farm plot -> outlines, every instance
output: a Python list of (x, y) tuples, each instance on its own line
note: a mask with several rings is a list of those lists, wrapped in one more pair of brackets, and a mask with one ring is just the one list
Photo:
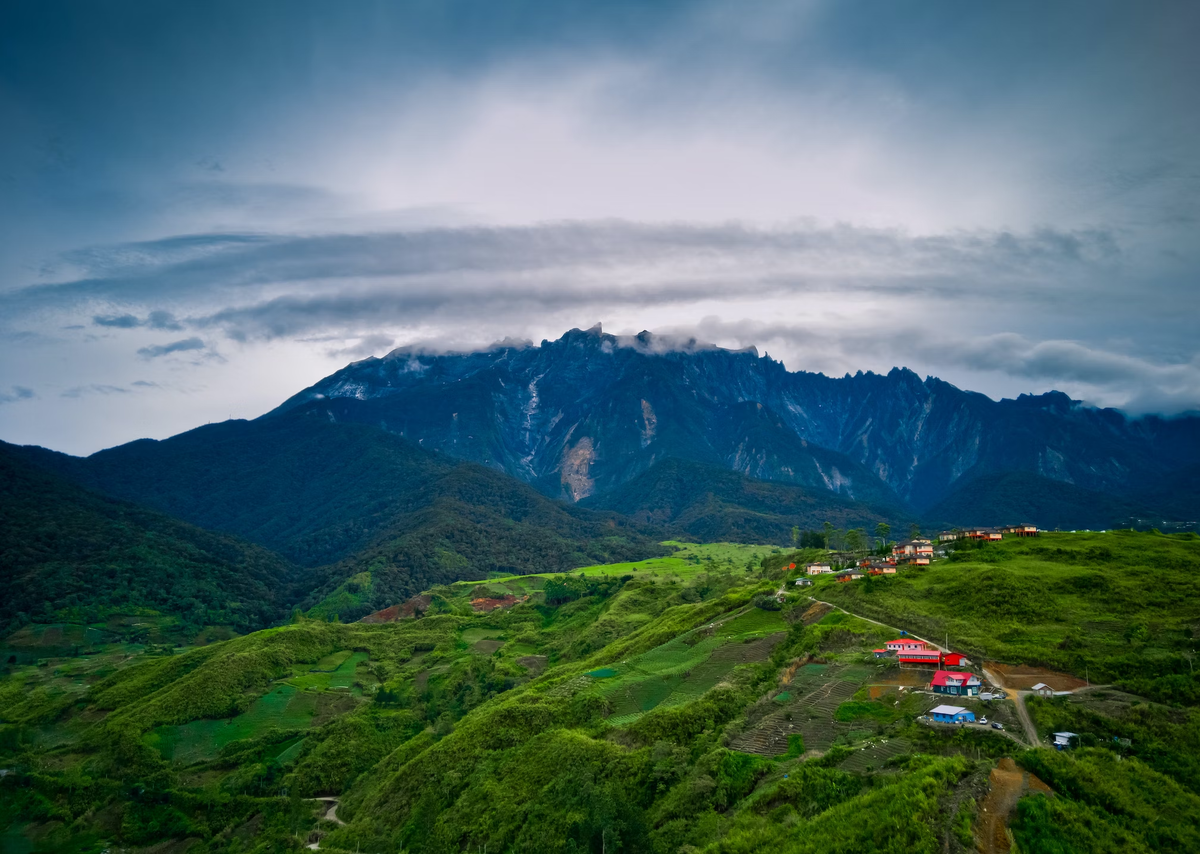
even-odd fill
[(736, 666), (768, 660), (772, 649), (783, 639), (782, 621), (761, 618), (748, 611), (721, 625), (694, 631), (676, 638), (628, 661), (602, 668), (589, 674), (611, 705), (610, 724), (623, 727), (655, 707), (681, 705), (699, 696), (713, 687)]
[(759, 721), (755, 726), (738, 737), (731, 746), (736, 750), (767, 756), (779, 755), (788, 749), (788, 735), (797, 734), (802, 736), (806, 750), (827, 750), (838, 736), (850, 733), (850, 724), (837, 722), (833, 717), (838, 706), (851, 698), (871, 672), (870, 668), (817, 664), (809, 664), (798, 669), (776, 699), (780, 706)]
[(288, 684), (282, 684), (256, 701), (247, 711), (231, 719), (194, 721), (185, 725), (159, 727), (147, 737), (150, 743), (158, 748), (164, 757), (184, 765), (215, 757), (224, 746), (234, 741), (261, 735), (273, 729), (308, 729), (318, 711), (318, 695), (311, 692), (303, 692)]
[(336, 653), (323, 659), (307, 673), (294, 676), (287, 680), (287, 684), (299, 689), (312, 691), (333, 690), (350, 691), (353, 687), (355, 682), (367, 679), (374, 681), (372, 676), (357, 673), (359, 664), (368, 660), (368, 654), (364, 652), (355, 652), (346, 654), (333, 670), (320, 670), (316, 669), (340, 654)]
[(856, 773), (861, 773), (882, 768), (887, 761), (901, 755), (911, 752), (913, 748), (912, 743), (906, 739), (900, 738), (880, 739), (868, 743), (852, 753), (839, 767), (841, 770)]

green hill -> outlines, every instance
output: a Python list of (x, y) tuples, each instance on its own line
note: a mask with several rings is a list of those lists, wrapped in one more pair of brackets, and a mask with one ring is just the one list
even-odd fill
[(759, 480), (726, 469), (673, 458), (656, 463), (648, 471), (610, 492), (585, 500), (582, 506), (614, 511), (646, 523), (667, 526), (674, 531), (703, 542), (722, 540), (790, 544), (792, 527), (819, 530), (826, 520), (838, 528), (863, 527), (872, 530), (880, 522), (887, 522), (898, 530), (912, 522), (916, 515), (900, 508), (877, 506), (792, 484)]
[(175, 616), (194, 633), (206, 625), (224, 625), (241, 632), (262, 628), (286, 616), (296, 595), (294, 568), (274, 554), (231, 536), (208, 532), (153, 511), (97, 495), (27, 463), (15, 447), (0, 442), (0, 580), (6, 592), (0, 599), (0, 638), (30, 621), (44, 623), (68, 620), (78, 623), (104, 622), (111, 614), (149, 612)]
[(1048, 530), (1105, 529), (1135, 526), (1148, 527), (1162, 524), (1162, 516), (1146, 509), (1147, 505), (1086, 489), (1028, 472), (1013, 471), (983, 475), (970, 479), (924, 513), (924, 517), (944, 526), (964, 526), (986, 524), (1031, 523)]
[[(304, 605), (337, 595), (342, 618), (356, 618), (434, 585), (464, 578), (485, 578), (489, 572), (522, 573), (641, 558), (662, 552), (653, 533), (618, 516), (562, 505), (502, 472), (429, 452), (397, 435), (370, 426), (333, 423), (319, 407), (310, 407), (255, 422), (233, 421), (199, 428), (163, 441), (141, 440), (80, 459), (36, 448), (19, 449), (27, 459), (104, 494), (148, 506), (211, 530), (230, 532), (271, 549), (302, 566), (318, 568), (305, 579), (306, 589), (318, 591)], [(354, 577), (348, 594), (341, 586)]]
[[(167, 657), (110, 653), (5, 667), (0, 689), (0, 813), (0, 843), (17, 850), (183, 849), (194, 852), (295, 851), (316, 840), (327, 851), (748, 852), (968, 852), (1009, 829), (1023, 852), (1106, 851), (1189, 852), (1200, 846), (1200, 699), (1186, 654), (1197, 620), (1195, 587), (1200, 537), (1130, 533), (1059, 535), (976, 550), (892, 577), (843, 584), (821, 579), (814, 593), (881, 620), (884, 626), (815, 604), (791, 582), (802, 554), (774, 550), (749, 567), (739, 559), (754, 548), (693, 545), (677, 557), (573, 574), (528, 575), (431, 588), (424, 616), (386, 625), (304, 620)], [(1078, 661), (1121, 685), (1031, 703), (1040, 740), (1027, 746), (1012, 701), (954, 699), (1008, 728), (932, 726), (921, 717), (945, 699), (916, 690), (929, 675), (900, 669), (871, 652), (899, 629), (930, 632), (949, 626), (954, 644), (1013, 665), (1039, 663), (1073, 672)], [(1052, 728), (1077, 732), (1083, 746), (1060, 754), (1043, 745)], [(337, 798), (336, 822), (316, 797)], [(1013, 793), (998, 789), (1007, 774), (1018, 783)]]

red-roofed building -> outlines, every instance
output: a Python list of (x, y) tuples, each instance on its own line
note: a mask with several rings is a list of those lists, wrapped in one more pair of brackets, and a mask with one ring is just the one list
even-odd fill
[(968, 666), (970, 662), (965, 655), (958, 653), (945, 653), (943, 662), (945, 666), (960, 667)]
[(937, 670), (931, 682), (931, 689), (936, 693), (963, 696), (977, 696), (981, 686), (981, 681), (975, 674), (941, 670)]
[(898, 661), (903, 664), (915, 664), (927, 666), (941, 666), (942, 651), (930, 648), (926, 648), (922, 650), (910, 650), (898, 653)]

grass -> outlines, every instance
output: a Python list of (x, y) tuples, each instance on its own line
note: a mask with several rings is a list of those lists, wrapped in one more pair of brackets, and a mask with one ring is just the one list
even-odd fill
[[(586, 576), (622, 576), (627, 574), (665, 576), (687, 579), (702, 572), (716, 570), (745, 571), (749, 562), (757, 568), (762, 558), (781, 550), (768, 546), (731, 543), (696, 544), (665, 540), (662, 544), (677, 549), (673, 555), (633, 562), (603, 564), (574, 569), (565, 574)], [(545, 579), (562, 573), (539, 573), (530, 575), (490, 577), (486, 586), (490, 590), (510, 592), (519, 595), (539, 589)], [(452, 586), (476, 588), (479, 582), (461, 581)]]
[(147, 737), (147, 742), (158, 749), (164, 757), (184, 765), (215, 757), (223, 747), (232, 742), (261, 736), (271, 730), (305, 729), (310, 726), (317, 711), (317, 694), (301, 691), (289, 684), (282, 684), (258, 699), (246, 712), (229, 720), (201, 720), (178, 726), (159, 727)]
[[(1200, 623), (1200, 538), (1193, 534), (1176, 535), (1115, 531), (1106, 533), (1045, 534), (1035, 539), (1012, 539), (974, 551), (962, 551), (925, 569), (906, 570), (895, 576), (840, 584), (822, 578), (812, 590), (813, 596), (937, 641), (948, 635), (952, 646), (977, 659), (990, 658), (1009, 663), (1038, 664), (1099, 680), (1153, 680), (1190, 674), (1186, 653), (1194, 627)], [(1154, 692), (1154, 687), (1140, 684), (1140, 690)]]
[[(325, 657), (308, 672), (289, 678), (286, 682), (295, 688), (308, 691), (333, 690), (350, 690), (360, 677), (357, 671), (358, 665), (368, 660), (369, 656), (366, 652), (355, 652), (343, 651)], [(323, 669), (328, 663), (341, 658), (332, 670)]]

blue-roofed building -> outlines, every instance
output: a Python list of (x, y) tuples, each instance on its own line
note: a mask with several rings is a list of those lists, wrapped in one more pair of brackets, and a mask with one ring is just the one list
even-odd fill
[(975, 717), (973, 712), (962, 707), (944, 705), (935, 707), (928, 714), (936, 721), (946, 723), (956, 723), (975, 722)]

